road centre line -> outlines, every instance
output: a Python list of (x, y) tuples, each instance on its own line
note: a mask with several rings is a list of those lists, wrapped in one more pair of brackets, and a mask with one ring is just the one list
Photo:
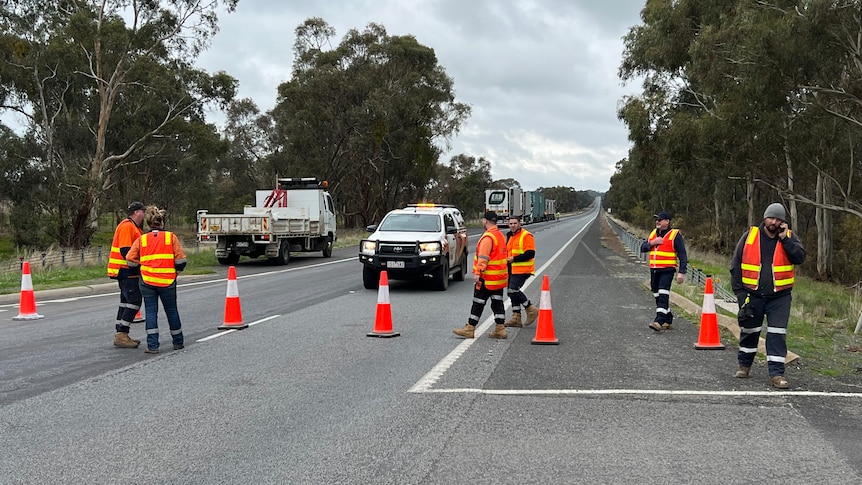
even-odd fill
[[(207, 337), (196, 340), (197, 343), (204, 342), (225, 335), (242, 330), (243, 329), (229, 329), (212, 335)], [(281, 316), (280, 314), (276, 314), (250, 323), (247, 325), (250, 327), (254, 325), (268, 321)]]
[[(465, 339), (461, 342), (446, 356), (442, 359), (427, 373), (407, 391), (411, 393), (440, 392), (444, 390), (432, 390), (431, 388), (439, 379), (466, 351), (477, 339)], [(532, 282), (538, 280), (538, 276), (544, 273), (546, 268), (552, 264), (578, 237), (582, 233), (596, 220), (594, 220), (587, 224), (579, 231), (564, 245), (544, 264), (536, 271), (536, 277), (530, 279), (522, 286), (522, 290), (526, 290)], [(483, 335), (488, 328), (493, 324), (493, 315), (489, 315), (475, 330), (476, 335)], [(504, 308), (507, 310), (511, 307), (511, 302), (507, 300)]]
[(503, 389), (453, 388), (451, 389), (429, 389), (420, 392), (427, 393), (464, 393), (494, 395), (545, 395), (555, 396), (578, 395), (657, 395), (680, 396), (708, 396), (753, 397), (833, 397), (862, 398), (862, 393), (817, 391), (712, 391), (678, 390), (638, 389), (529, 389), (523, 390)]

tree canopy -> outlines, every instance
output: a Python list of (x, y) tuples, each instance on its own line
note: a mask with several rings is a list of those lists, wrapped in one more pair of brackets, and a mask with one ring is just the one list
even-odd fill
[(626, 46), (619, 73), (624, 81), (643, 79), (643, 93), (623, 99), (617, 115), (626, 123), (632, 145), (627, 158), (618, 162), (605, 203), (626, 220), (647, 226), (656, 210), (666, 209), (676, 213), (674, 222), (686, 228), (688, 238), (697, 246), (730, 253), (746, 226), (759, 223), (764, 209), (770, 202), (782, 202), (788, 207), (791, 226), (802, 236), (813, 257), (804, 266), (820, 278), (855, 282), (862, 278), (862, 263), (848, 256), (858, 253), (859, 243), (831, 237), (833, 227), (858, 228), (862, 213), (862, 199), (853, 191), (859, 184), (860, 113), (862, 13), (859, 1), (806, 0), (701, 2), (696, 0), (648, 0), (641, 14), (642, 24), (632, 27), (624, 40)]

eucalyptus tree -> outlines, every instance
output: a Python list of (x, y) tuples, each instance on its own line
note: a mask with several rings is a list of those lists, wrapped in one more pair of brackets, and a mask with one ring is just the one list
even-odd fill
[(277, 104), (272, 112), (279, 138), (282, 143), (279, 170), (309, 173), (330, 180), (333, 192), (348, 220), (362, 225), (375, 220), (390, 208), (424, 197), (430, 179), (434, 176), (439, 156), (470, 113), (469, 106), (455, 101), (452, 80), (438, 63), (434, 50), (421, 44), (412, 36), (389, 36), (382, 25), (370, 23), (364, 31), (350, 30), (336, 47), (332, 47), (335, 30), (320, 18), (310, 18), (296, 29), (295, 58), (291, 80), (279, 86)]
[(192, 63), (217, 30), (217, 9), (224, 5), (231, 12), (239, 0), (173, 0), (169, 2), (129, 2), (122, 0), (23, 0), (0, 3), (0, 26), (4, 32), (0, 66), (0, 90), (7, 94), (0, 109), (13, 111), (27, 120), (26, 135), (40, 144), (41, 151), (28, 162), (45, 174), (39, 189), (44, 191), (37, 212), (51, 214), (56, 222), (59, 243), (75, 247), (85, 245), (96, 228), (101, 209), (108, 205), (123, 206), (131, 199), (144, 199), (155, 183), (164, 183), (163, 171), (158, 174), (161, 180), (139, 183), (134, 179), (143, 172), (155, 172), (147, 165), (163, 162), (169, 171), (174, 163), (170, 160), (180, 152), (189, 153), (184, 141), (208, 139), (200, 136), (186, 136), (199, 129), (185, 124), (203, 124), (203, 104), (213, 101), (224, 103), (233, 97), (237, 81), (223, 73), (209, 75), (192, 67)]

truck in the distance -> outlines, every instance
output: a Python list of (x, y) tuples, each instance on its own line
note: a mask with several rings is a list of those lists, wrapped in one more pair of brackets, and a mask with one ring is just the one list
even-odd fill
[(337, 240), (334, 207), (326, 182), (320, 182), (315, 178), (276, 178), (276, 189), (255, 191), (255, 207), (246, 206), (241, 214), (211, 214), (206, 210), (197, 211), (198, 241), (216, 243), (215, 255), (221, 264), (236, 264), (241, 256), (253, 257), (266, 256), (272, 264), (287, 264), (290, 258), (290, 252), (311, 252), (320, 251), (324, 257), (331, 257), (333, 243)]
[(522, 220), (524, 216), (524, 202), (523, 191), (518, 188), (503, 188), (499, 189), (486, 189), (485, 194), (485, 211), (495, 211), (498, 217), (497, 226), (507, 226), (507, 220), (511, 217), (516, 217)]
[(545, 214), (546, 204), (546, 198), (540, 191), (524, 191), (524, 198), (525, 214), (523, 222), (527, 224), (544, 221), (546, 218)]
[(545, 216), (546, 220), (556, 220), (556, 214), (555, 199), (545, 199)]

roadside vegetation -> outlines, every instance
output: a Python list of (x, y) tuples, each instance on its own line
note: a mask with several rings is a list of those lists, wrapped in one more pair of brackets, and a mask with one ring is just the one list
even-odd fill
[[(787, 342), (788, 349), (801, 356), (799, 361), (788, 365), (798, 365), (823, 376), (840, 377), (846, 380), (859, 380), (862, 376), (862, 336), (854, 333), (862, 308), (862, 295), (857, 287), (848, 287), (833, 283), (818, 281), (803, 272), (797, 275), (797, 282), (794, 286)], [(713, 284), (731, 291), (730, 278), (730, 258), (713, 252), (706, 252), (688, 248), (689, 265), (713, 278)], [(700, 306), (703, 301), (703, 287), (692, 283), (690, 277), (681, 285), (673, 285), (672, 290)], [(649, 233), (615, 218), (616, 222), (636, 237), (645, 238)], [(722, 342), (737, 346), (738, 340), (727, 330), (720, 326)], [(699, 316), (690, 314), (679, 308), (675, 308), (675, 312), (695, 323), (699, 323)], [(606, 232), (605, 241), (620, 241), (607, 224), (603, 224)], [(735, 318), (737, 314), (716, 305), (717, 313)], [(624, 252), (626, 248), (620, 243), (614, 250)], [(758, 354), (757, 360), (765, 363), (765, 355)]]
[[(38, 259), (30, 261), (31, 273), (34, 289), (39, 290), (61, 288), (72, 286), (106, 283), (111, 281), (106, 275), (106, 260), (101, 265), (91, 261), (84, 265), (77, 262), (69, 263), (65, 268), (58, 265), (42, 266)], [(193, 231), (180, 229), (174, 232), (180, 234), (189, 263), (182, 274), (189, 275), (212, 274), (219, 265), (215, 257), (212, 245), (197, 245)], [(20, 291), (21, 280), (20, 265), (15, 264), (24, 253), (17, 250), (8, 237), (0, 237), (0, 271), (0, 294), (8, 294)], [(368, 233), (363, 229), (340, 230), (338, 240), (334, 245), (335, 249), (347, 247), (358, 247), (359, 241)], [(96, 233), (94, 240), (104, 247), (110, 247), (112, 233)], [(46, 252), (50, 259), (52, 249)]]

